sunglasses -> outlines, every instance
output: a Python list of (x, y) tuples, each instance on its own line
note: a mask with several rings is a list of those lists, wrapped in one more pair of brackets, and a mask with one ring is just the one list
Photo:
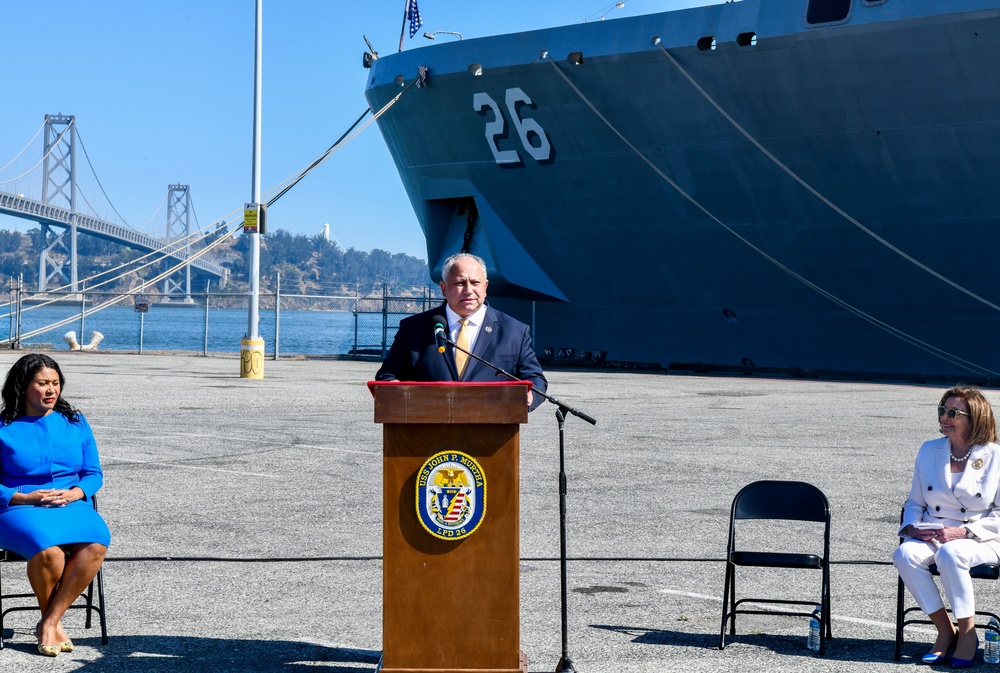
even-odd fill
[(955, 419), (959, 415), (970, 416), (970, 413), (954, 408), (950, 408), (943, 406), (938, 406), (938, 414), (939, 418), (946, 415), (949, 419)]

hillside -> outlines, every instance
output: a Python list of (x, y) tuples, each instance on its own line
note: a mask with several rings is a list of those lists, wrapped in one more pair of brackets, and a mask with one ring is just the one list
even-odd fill
[[(378, 249), (367, 252), (354, 249), (345, 250), (319, 236), (294, 235), (279, 229), (261, 238), (260, 278), (261, 292), (274, 292), (276, 278), (280, 272), (282, 294), (381, 294), (384, 285), (393, 294), (412, 295), (421, 293), (431, 282), (426, 262), (412, 256)], [(89, 288), (108, 280), (103, 290), (124, 291), (137, 287), (161, 271), (157, 265), (123, 275), (120, 268), (143, 255), (138, 251), (83, 234), (78, 240), (79, 277)], [(26, 288), (37, 289), (40, 229), (32, 229), (28, 233), (0, 230), (0, 281), (7, 288), (9, 280), (21, 274)], [(236, 293), (247, 290), (248, 284), (249, 236), (239, 235), (222, 243), (212, 254), (215, 259), (231, 269), (230, 284), (225, 290)], [(191, 290), (201, 292), (205, 289), (203, 285)], [(53, 250), (50, 255), (57, 258), (60, 254)]]

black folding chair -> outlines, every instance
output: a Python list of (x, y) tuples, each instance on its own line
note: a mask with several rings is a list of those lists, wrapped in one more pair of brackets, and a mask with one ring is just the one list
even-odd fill
[[(819, 654), (824, 654), (827, 640), (832, 639), (830, 593), (830, 510), (827, 498), (819, 489), (808, 483), (793, 481), (757, 481), (742, 488), (733, 500), (730, 519), (719, 649), (724, 649), (727, 621), (731, 637), (736, 635), (736, 614), (777, 615), (811, 617), (813, 610), (801, 611), (759, 608), (740, 608), (744, 604), (821, 606)], [(749, 551), (737, 548), (736, 535), (736, 521), (748, 519), (819, 522), (823, 524), (823, 554), (762, 551)], [(799, 600), (768, 598), (748, 598), (736, 599), (735, 579), (737, 566), (820, 570), (822, 575), (819, 600)]]
[[(27, 561), (23, 557), (9, 550), (0, 549), (0, 649), (3, 649), (3, 636), (4, 622), (8, 613), (20, 611), (39, 611), (38, 605), (34, 593), (3, 593), (3, 566), (10, 562)], [(92, 613), (97, 614), (101, 630), (101, 644), (105, 646), (108, 642), (102, 567), (98, 572), (95, 578), (81, 595), (79, 600), (71, 605), (71, 609), (86, 609), (85, 622), (85, 628), (90, 629), (92, 625)], [(20, 602), (30, 598), (31, 604), (4, 607), (4, 602), (16, 601)], [(90, 498), (95, 509), (97, 508), (96, 495)], [(93, 602), (96, 584), (97, 603)]]
[[(913, 613), (924, 615), (918, 606), (904, 607), (906, 590), (902, 579), (898, 577), (895, 644), (894, 661), (900, 661), (905, 627), (912, 624), (921, 624), (932, 625), (931, 621), (925, 616), (921, 617), (907, 617)], [(1000, 565), (994, 564), (981, 564), (970, 568), (969, 573), (972, 579), (1000, 580)], [(983, 610), (976, 610), (976, 616), (982, 618), (975, 626), (984, 629), (988, 628), (989, 617), (996, 618), (1000, 623), (1000, 616), (995, 613)], [(932, 575), (939, 576), (936, 564), (931, 564), (929, 568)], [(901, 544), (904, 539), (901, 535), (899, 539)], [(902, 511), (900, 520), (902, 524)]]

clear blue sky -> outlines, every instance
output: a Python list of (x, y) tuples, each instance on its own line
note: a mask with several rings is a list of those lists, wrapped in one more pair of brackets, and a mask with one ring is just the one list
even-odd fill
[[(254, 37), (254, 0), (99, 0), (90, 3), (77, 0), (0, 0), (4, 33), (0, 48), (5, 93), (0, 103), (0, 167), (6, 164), (26, 145), (48, 114), (75, 114), (81, 140), (112, 203), (128, 224), (162, 237), (167, 219), (163, 209), (147, 228), (171, 183), (190, 184), (194, 210), (202, 226), (219, 219), (250, 200)], [(300, 171), (325, 150), (367, 107), (363, 94), (366, 72), (361, 65), (365, 34), (382, 55), (397, 49), (405, 0), (264, 0), (262, 154), (262, 192)], [(315, 235), (325, 222), (344, 247), (402, 252), (426, 259), (423, 237), (380, 133), (374, 125), (303, 181), (269, 211), (269, 227)], [(608, 18), (615, 18), (706, 4), (706, 0), (627, 0), (620, 9), (610, 0), (477, 2), (473, 0), (418, 0), (424, 24), (415, 39), (406, 38), (405, 50), (432, 45), (423, 31), (451, 30), (470, 38)], [(118, 221), (92, 181), (85, 191), (99, 216)], [(0, 216), (0, 228), (25, 230), (35, 223)], [(34, 141), (34, 154), (19, 163), (41, 159), (41, 140)], [(81, 154), (78, 172), (89, 173)]]

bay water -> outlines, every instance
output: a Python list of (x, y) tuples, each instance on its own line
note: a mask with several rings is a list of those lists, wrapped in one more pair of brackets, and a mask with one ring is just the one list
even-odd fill
[[(21, 317), (21, 335), (45, 328), (71, 317), (73, 322), (57, 327), (52, 327), (37, 335), (22, 339), (22, 348), (29, 348), (31, 344), (52, 344), (57, 351), (68, 347), (63, 335), (72, 330), (81, 344), (89, 344), (95, 331), (104, 336), (97, 349), (135, 351), (140, 349), (140, 329), (143, 351), (172, 350), (239, 354), (242, 339), (248, 331), (248, 311), (244, 308), (206, 308), (199, 306), (167, 306), (151, 304), (147, 313), (137, 313), (132, 306), (112, 306), (84, 317), (81, 326), (80, 307), (67, 305), (23, 306)], [(384, 330), (382, 313), (358, 313), (347, 311), (280, 310), (277, 339), (275, 334), (276, 312), (272, 309), (259, 311), (258, 335), (264, 339), (267, 353), (272, 355), (277, 344), (281, 357), (297, 354), (316, 355), (344, 355), (358, 350), (372, 354), (381, 354), (384, 339), (390, 345), (399, 321), (406, 314), (388, 314)], [(8, 339), (16, 329), (6, 306), (0, 309), (0, 340)]]

